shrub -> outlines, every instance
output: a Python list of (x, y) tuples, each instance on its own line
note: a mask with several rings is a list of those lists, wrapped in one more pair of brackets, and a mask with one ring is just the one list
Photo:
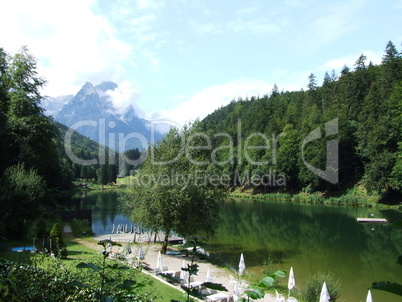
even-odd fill
[(341, 289), (339, 280), (335, 278), (334, 274), (329, 272), (325, 273), (320, 272), (312, 276), (308, 277), (305, 287), (302, 291), (302, 295), (305, 300), (309, 302), (318, 302), (320, 297), (321, 290), (324, 282), (326, 282), (329, 293), (331, 298), (330, 301), (335, 301), (340, 297)]
[(51, 247), (51, 252), (53, 252), (55, 256), (59, 256), (59, 252), (62, 258), (66, 258), (67, 257), (67, 253), (66, 246), (63, 240), (62, 228), (61, 227), (59, 223), (55, 223), (50, 233)]

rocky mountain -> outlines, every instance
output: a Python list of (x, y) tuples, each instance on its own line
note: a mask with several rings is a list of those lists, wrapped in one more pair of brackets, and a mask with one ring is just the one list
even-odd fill
[(53, 97), (48, 97), (44, 98), (41, 102), (42, 107), (46, 110), (44, 112), (47, 116), (51, 116), (55, 117), (65, 104), (66, 104), (75, 96), (73, 95), (67, 95), (63, 96)]
[[(147, 147), (151, 140), (150, 122), (144, 119), (138, 117), (132, 104), (123, 113), (119, 113), (113, 105), (112, 99), (107, 92), (118, 88), (117, 84), (109, 81), (95, 86), (91, 83), (87, 82), (76, 95), (69, 100), (54, 117), (56, 121), (74, 129), (79, 133), (93, 140), (111, 148), (119, 152), (123, 152), (127, 150), (137, 148), (141, 150)], [(162, 137), (162, 133), (156, 132), (154, 134), (155, 141)]]

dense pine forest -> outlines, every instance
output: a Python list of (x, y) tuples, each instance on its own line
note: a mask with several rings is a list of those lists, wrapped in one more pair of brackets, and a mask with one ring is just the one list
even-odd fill
[[(353, 188), (360, 187), (369, 194), (376, 194), (392, 201), (400, 200), (402, 189), (402, 55), (390, 41), (387, 45), (380, 66), (367, 61), (363, 53), (357, 60), (352, 69), (345, 66), (339, 75), (334, 72), (325, 74), (322, 86), (318, 85), (315, 74), (311, 74), (308, 78), (307, 89), (298, 91), (282, 91), (275, 85), (271, 93), (267, 95), (234, 100), (230, 104), (215, 111), (202, 121), (204, 131), (214, 137), (213, 148), (222, 171), (229, 173), (236, 184), (246, 186), (247, 175), (261, 175), (261, 185), (254, 183), (254, 192), (319, 192), (329, 195), (344, 194)], [(339, 156), (336, 171), (338, 178), (335, 183), (330, 183), (306, 167), (305, 161), (322, 171), (326, 169), (326, 140), (337, 139)], [(337, 121), (337, 133), (326, 137), (324, 125), (330, 121)], [(321, 134), (308, 144), (302, 145), (303, 139), (317, 128), (321, 129)], [(272, 178), (281, 175), (287, 184), (278, 183), (263, 178)], [(247, 152), (238, 152), (247, 143), (250, 148)], [(229, 135), (215, 135), (221, 132)], [(234, 152), (229, 147), (232, 143)]]

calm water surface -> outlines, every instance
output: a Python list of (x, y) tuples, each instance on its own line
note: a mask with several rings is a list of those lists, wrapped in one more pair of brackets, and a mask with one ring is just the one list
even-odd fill
[[(288, 271), (293, 265), (297, 287), (301, 288), (308, 276), (318, 272), (332, 272), (341, 281), (342, 295), (337, 301), (365, 301), (368, 289), (374, 281), (387, 281), (402, 282), (402, 267), (395, 262), (402, 251), (402, 231), (386, 225), (368, 224), (360, 224), (356, 222), (356, 217), (367, 217), (386, 218), (390, 221), (402, 220), (402, 214), (392, 211), (361, 208), (344, 208), (308, 205), (273, 203), (245, 200), (230, 200), (223, 203), (220, 224), (215, 236), (208, 241), (207, 249), (215, 260), (234, 269), (238, 266), (240, 253), (244, 253), (248, 273), (261, 274), (264, 262), (270, 260), (277, 263), (279, 267)], [(118, 198), (124, 198), (124, 194), (117, 192), (90, 193), (75, 195), (66, 204), (70, 210), (92, 209), (92, 229), (98, 235), (112, 232), (112, 224), (131, 224), (130, 220), (119, 211)], [(378, 291), (373, 291), (373, 301), (378, 302), (401, 302), (400, 297)], [(288, 280), (283, 280), (285, 287)]]

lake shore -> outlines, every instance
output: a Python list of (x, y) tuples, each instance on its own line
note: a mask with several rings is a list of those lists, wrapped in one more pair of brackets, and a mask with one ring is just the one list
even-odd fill
[[(199, 267), (198, 274), (194, 276), (194, 281), (204, 282), (206, 278), (207, 272), (209, 270), (211, 274), (213, 283), (219, 283), (228, 289), (227, 295), (232, 296), (234, 295), (234, 280), (239, 280), (239, 276), (228, 269), (212, 264), (205, 260), (201, 259), (197, 259), (195, 262)], [(155, 270), (158, 258), (158, 254), (161, 249), (161, 243), (149, 243), (149, 237), (146, 233), (141, 236), (137, 236), (136, 240), (137, 244), (131, 244), (132, 253), (126, 256), (131, 263), (138, 253), (139, 245), (141, 245), (144, 252), (144, 262), (147, 268), (146, 273), (162, 282), (164, 280), (156, 275)], [(117, 254), (123, 254), (126, 243), (132, 243), (133, 237), (135, 235), (128, 233), (123, 233), (121, 234), (109, 234), (93, 237), (94, 240), (99, 241), (107, 239), (111, 239), (122, 244), (122, 247), (112, 246), (112, 256)], [(188, 256), (180, 254), (173, 253), (171, 254), (162, 255), (163, 266), (172, 271), (180, 271), (184, 260), (184, 263), (189, 264), (191, 260)], [(275, 297), (270, 293), (266, 293), (264, 298), (257, 301), (271, 302), (275, 302)], [(181, 287), (176, 286), (178, 290)]]

